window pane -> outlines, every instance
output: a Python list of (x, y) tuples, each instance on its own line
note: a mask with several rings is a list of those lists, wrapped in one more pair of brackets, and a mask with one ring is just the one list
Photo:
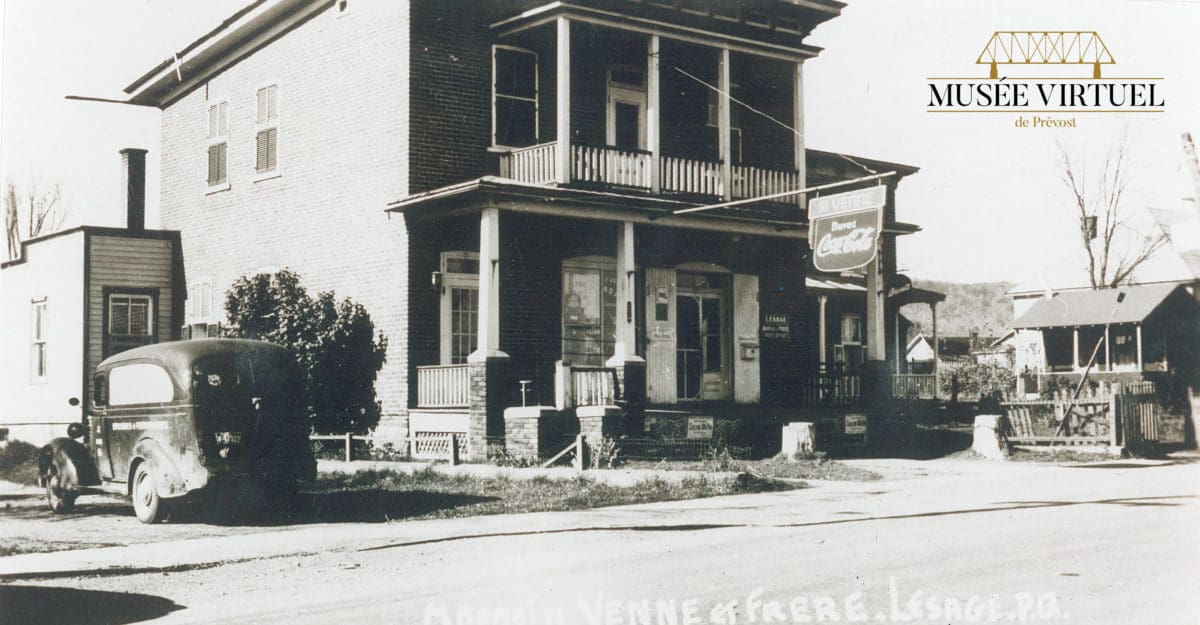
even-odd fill
[(516, 96), (526, 98), (536, 98), (536, 57), (532, 53), (496, 48), (496, 94), (501, 95)]
[(520, 147), (532, 145), (536, 142), (536, 112), (535, 105), (532, 101), (518, 100), (502, 97), (497, 97), (495, 114), (496, 130), (495, 140), (497, 145)]
[(164, 369), (152, 364), (138, 363), (112, 369), (109, 375), (110, 405), (120, 405), (169, 402), (174, 398), (174, 388), (169, 375)]
[(1072, 365), (1074, 344), (1073, 331), (1069, 328), (1051, 328), (1043, 331), (1044, 348), (1047, 367), (1052, 371), (1072, 371)]
[(46, 361), (46, 343), (39, 343), (34, 345), (34, 360), (35, 358), (34, 369), (35, 377), (45, 377), (47, 372)]
[(479, 261), (475, 259), (446, 257), (446, 273), (478, 275), (479, 270)]
[(1136, 331), (1135, 326), (1127, 324), (1112, 326), (1110, 330), (1110, 348), (1112, 352), (1113, 365), (1136, 365), (1137, 359)]
[(110, 317), (109, 334), (128, 334), (130, 318), (128, 300), (125, 298), (117, 298), (115, 297), (110, 300)]
[(129, 311), (129, 327), (128, 334), (133, 335), (149, 335), (148, 304), (144, 301), (136, 301), (130, 304)]

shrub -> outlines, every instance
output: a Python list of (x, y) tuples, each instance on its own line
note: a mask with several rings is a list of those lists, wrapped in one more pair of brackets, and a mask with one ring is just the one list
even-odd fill
[(952, 375), (943, 374), (940, 378), (941, 390), (946, 396), (951, 396), (956, 379), (958, 387), (958, 396), (969, 396), (988, 397), (997, 393), (1006, 394), (1012, 392), (1015, 388), (1015, 375), (1011, 369), (998, 365), (982, 363), (972, 363), (961, 367)]
[(273, 274), (262, 273), (237, 279), (227, 295), (225, 308), (231, 325), (230, 336), (267, 341), (292, 348), (304, 373), (304, 397), (307, 415), (314, 430), (321, 433), (365, 432), (378, 423), (380, 412), (374, 389), (375, 379), (385, 360), (387, 340), (381, 333), (377, 335), (369, 315), (363, 307), (349, 299), (336, 300), (332, 292), (321, 292), (315, 298), (308, 295), (295, 272), (285, 269)]

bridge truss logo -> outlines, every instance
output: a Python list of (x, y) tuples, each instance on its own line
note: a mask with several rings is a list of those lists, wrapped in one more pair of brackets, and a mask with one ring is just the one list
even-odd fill
[[(1075, 126), (1075, 113), (1160, 113), (1166, 111), (1163, 77), (1110, 77), (1116, 59), (1097, 31), (1074, 31), (995, 31), (987, 41), (974, 64), (988, 67), (987, 77), (932, 77), (927, 79), (927, 113), (1030, 113), (1040, 117), (1018, 119), (1017, 126)], [(1070, 118), (1044, 118), (1039, 115), (1070, 114)], [(1065, 76), (1027, 76), (1055, 72)], [(1070, 66), (1079, 66), (1079, 75), (1072, 75)]]

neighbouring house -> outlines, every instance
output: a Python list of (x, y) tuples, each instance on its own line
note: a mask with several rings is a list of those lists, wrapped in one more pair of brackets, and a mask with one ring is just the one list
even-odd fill
[(66, 433), (66, 424), (80, 421), (89, 400), (89, 380), (97, 364), (110, 355), (133, 347), (178, 338), (183, 319), (183, 273), (179, 231), (144, 229), (145, 150), (122, 150), (127, 228), (81, 226), (26, 240), (21, 245), (19, 257), (0, 264), (0, 363), (0, 428), (7, 437), (39, 444)]
[(1111, 381), (1160, 381), (1172, 374), (1184, 375), (1184, 381), (1193, 384), (1200, 369), (1200, 305), (1184, 286), (1169, 283), (1131, 286), (1113, 289), (1065, 291), (1037, 301), (1015, 321), (1015, 368), (1026, 380), (1026, 388), (1035, 378), (1040, 386), (1050, 377), (1064, 377), (1075, 382), (1090, 367), (1090, 378)]
[[(458, 432), (467, 456), (478, 457), (506, 437), (505, 410), (523, 403), (601, 409), (617, 401), (665, 414), (754, 414), (778, 421), (802, 417), (809, 408), (850, 410), (863, 398), (861, 372), (904, 370), (899, 309), (909, 295), (887, 296), (902, 281), (896, 273), (897, 239), (920, 228), (898, 220), (894, 188), (917, 167), (809, 148), (803, 141), (804, 66), (821, 52), (804, 38), (845, 6), (837, 0), (673, 3), (632, 1), (500, 2), (258, 0), (126, 87), (130, 102), (162, 109), (162, 224), (181, 231), (188, 264), (188, 310), (181, 324), (194, 336), (212, 335), (224, 319), (221, 294), (241, 275), (289, 267), (312, 289), (336, 291), (363, 304), (388, 340), (387, 360), (375, 384), (383, 415), (379, 430), (420, 439)], [(885, 188), (879, 253), (865, 266), (846, 275), (817, 273), (810, 258), (806, 198), (780, 192), (853, 180), (845, 189)]]

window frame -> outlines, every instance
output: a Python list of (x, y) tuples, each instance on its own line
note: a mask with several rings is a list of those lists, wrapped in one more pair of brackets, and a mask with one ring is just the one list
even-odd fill
[[(257, 85), (254, 91), (254, 136), (253, 181), (258, 182), (280, 177), (282, 173), (279, 156), (280, 152), (279, 138), (282, 133), (280, 119), (280, 105), (283, 91), (280, 80), (273, 79)], [(275, 133), (274, 157), (275, 161), (271, 167), (264, 169), (258, 169), (259, 153), (259, 135), (273, 129)], [(273, 88), (275, 89), (274, 106), (274, 117), (270, 117), (270, 106), (268, 98), (268, 113), (265, 120), (259, 120), (259, 93)]]
[(48, 378), (48, 341), (46, 336), (48, 313), (48, 298), (43, 297), (31, 300), (30, 335), (30, 381), (36, 383), (45, 383)]
[[(206, 175), (205, 180), (209, 194), (230, 189), (229, 172), (229, 147), (230, 125), (229, 107), (230, 101), (228, 97), (219, 97), (206, 100), (206, 108), (207, 126), (205, 148)], [(212, 148), (224, 145), (224, 159), (223, 178), (214, 181), (209, 174), (211, 155)], [(217, 133), (213, 135), (212, 121), (213, 109), (218, 109)], [(220, 132), (220, 111), (224, 106), (224, 133)]]
[[(480, 259), (479, 253), (462, 250), (441, 252), (438, 265), (442, 276), (442, 283), (439, 295), (439, 363), (443, 365), (462, 364), (466, 362), (465, 355), (462, 363), (454, 363), (453, 352), (454, 341), (452, 318), (453, 312), (452, 289), (472, 289), (476, 291), (476, 318), (478, 318), (480, 303), (478, 299), (479, 281), (479, 274), (453, 273), (448, 271), (450, 260), (472, 260), (478, 263)], [(473, 333), (478, 350), (478, 327)]]
[[(492, 148), (511, 150), (519, 149), (531, 146), (512, 146), (500, 143), (497, 136), (497, 110), (498, 98), (503, 98), (525, 102), (531, 102), (534, 108), (533, 127), (533, 141), (531, 145), (538, 145), (540, 141), (540, 55), (535, 51), (517, 46), (493, 43), (491, 57), (491, 141)], [(528, 54), (533, 57), (534, 67), (533, 75), (534, 79), (532, 98), (497, 93), (497, 51), (502, 49), (513, 52)]]
[[(616, 275), (616, 258), (601, 256), (582, 256), (563, 259), (560, 268), (561, 285), (559, 294), (560, 318), (560, 356), (563, 360), (577, 365), (602, 366), (612, 354), (616, 339), (616, 318), (611, 327), (605, 327), (605, 305), (608, 298), (605, 292), (605, 273), (613, 274), (614, 279), (619, 279)], [(568, 321), (566, 313), (568, 292), (567, 291), (566, 276), (568, 272), (593, 272), (597, 273), (599, 291), (597, 294), (599, 307), (597, 320), (600, 340), (599, 364), (588, 365), (577, 358), (597, 355), (579, 351), (567, 352), (568, 335), (567, 331)], [(616, 308), (616, 296), (615, 291), (612, 295), (612, 303)]]
[[(160, 313), (159, 303), (160, 299), (159, 288), (112, 286), (105, 286), (102, 290), (102, 300), (103, 308), (101, 332), (102, 336), (102, 353), (105, 358), (119, 352), (114, 351), (114, 338), (126, 340), (121, 343), (131, 340), (135, 337), (145, 337), (140, 345), (147, 345), (159, 342), (162, 336), (159, 331)], [(112, 315), (112, 301), (114, 297), (123, 297), (136, 298), (148, 300), (147, 317), (147, 327), (148, 333), (144, 335), (126, 334), (118, 334), (114, 335), (111, 331)], [(125, 347), (122, 351), (133, 347)]]

